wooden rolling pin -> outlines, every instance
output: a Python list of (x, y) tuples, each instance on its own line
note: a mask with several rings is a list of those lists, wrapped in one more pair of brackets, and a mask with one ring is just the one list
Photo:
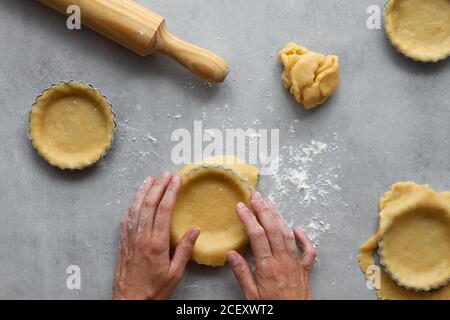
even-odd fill
[(169, 33), (166, 27), (164, 18), (132, 0), (38, 0), (65, 15), (70, 5), (78, 5), (81, 10), (81, 20), (83, 24), (129, 49), (141, 55), (146, 56), (156, 51), (160, 51), (176, 60), (188, 69), (203, 79), (213, 83), (222, 82), (228, 74), (228, 67), (223, 59), (211, 52), (193, 45), (182, 40)]

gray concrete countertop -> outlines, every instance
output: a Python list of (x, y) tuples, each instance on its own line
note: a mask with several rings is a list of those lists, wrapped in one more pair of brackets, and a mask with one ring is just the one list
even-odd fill
[[(273, 198), (290, 224), (303, 226), (318, 246), (318, 258), (312, 281), (315, 298), (324, 299), (375, 299), (375, 293), (367, 288), (357, 263), (357, 249), (377, 228), (377, 201), (394, 182), (406, 180), (429, 184), (438, 191), (450, 190), (450, 65), (448, 60), (434, 64), (421, 64), (405, 58), (391, 47), (382, 30), (369, 30), (366, 25), (368, 7), (373, 4), (383, 7), (384, 0), (291, 0), (217, 1), (145, 0), (139, 1), (167, 18), (168, 27), (174, 34), (221, 54), (229, 63), (230, 73), (225, 83), (209, 87), (164, 56), (158, 54), (147, 58), (142, 58), (85, 28), (80, 31), (68, 31), (62, 16), (35, 1), (2, 1), (0, 5), (0, 97), (1, 101), (0, 196), (0, 298), (107, 299), (111, 297), (111, 287), (118, 246), (119, 221), (138, 187), (147, 175), (159, 175), (165, 170), (178, 168), (171, 160), (170, 151), (176, 143), (170, 140), (172, 132), (179, 127), (193, 131), (194, 121), (202, 121), (203, 128), (280, 129), (281, 159), (279, 176), (261, 176), (258, 189)], [(82, 172), (63, 172), (50, 166), (35, 154), (27, 138), (27, 117), (35, 97), (52, 83), (69, 79), (83, 80), (101, 89), (109, 98), (117, 115), (118, 129), (113, 149), (100, 164)], [(327, 104), (312, 112), (304, 111), (282, 87), (279, 78), (282, 70), (276, 54), (288, 41), (295, 41), (314, 51), (339, 55), (341, 62), (341, 85), (338, 92)], [(208, 268), (191, 264), (173, 298), (216, 299), (234, 299), (242, 296), (229, 268)], [(81, 269), (82, 290), (67, 290), (66, 285), (66, 267), (77, 264)], [(296, 173), (306, 175), (303, 188), (288, 178)]]

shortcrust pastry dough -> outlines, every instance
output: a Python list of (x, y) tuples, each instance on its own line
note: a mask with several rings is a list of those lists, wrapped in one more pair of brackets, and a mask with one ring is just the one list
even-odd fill
[(238, 202), (243, 202), (249, 205), (251, 192), (255, 189), (259, 172), (257, 168), (247, 164), (234, 157), (226, 156), (221, 156), (204, 159), (201, 163), (187, 164), (176, 173), (182, 177), (182, 185), (172, 219), (171, 241), (173, 246), (177, 245), (183, 236), (190, 228), (195, 227), (199, 228), (201, 232), (193, 251), (192, 259), (199, 264), (214, 266), (221, 266), (225, 264), (227, 252), (231, 250), (243, 251), (248, 241), (245, 231), (235, 211), (235, 207)]
[[(445, 284), (450, 276), (450, 192), (437, 193), (425, 185), (420, 185), (410, 182), (394, 184), (380, 201), (380, 226), (378, 232), (360, 247), (359, 261), (361, 269), (365, 273), (371, 265), (375, 265), (374, 255), (379, 245), (382, 245), (379, 249), (382, 261), (389, 273), (381, 269), (381, 285), (377, 293), (380, 299), (422, 299), (445, 300), (450, 299), (450, 284)], [(427, 290), (431, 291), (415, 291), (413, 287)], [(439, 289), (429, 290), (433, 287), (438, 287), (442, 285)]]
[(105, 97), (97, 90), (90, 86), (79, 82), (71, 81), (66, 83), (62, 82), (46, 90), (37, 99), (30, 114), (29, 125), (29, 136), (33, 145), (40, 155), (51, 164), (62, 169), (81, 169), (95, 163), (107, 152), (111, 145), (114, 136), (115, 122), (111, 106)]
[(428, 62), (435, 62), (444, 59), (450, 55), (450, 0), (390, 0), (386, 5), (384, 15), (385, 30), (392, 44), (400, 51), (407, 56), (419, 61)]
[(289, 90), (297, 102), (303, 105), (305, 109), (311, 109), (325, 102), (329, 97), (335, 93), (339, 85), (339, 60), (337, 56), (331, 55), (326, 56), (322, 54), (311, 51), (294, 43), (289, 43), (279, 52), (279, 58), (284, 67), (284, 71), (281, 78), (284, 87)]

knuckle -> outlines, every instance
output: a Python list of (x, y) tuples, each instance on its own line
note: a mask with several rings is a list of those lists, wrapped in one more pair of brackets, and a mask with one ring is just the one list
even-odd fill
[(265, 227), (265, 233), (267, 233), (269, 235), (275, 235), (279, 233), (278, 230), (271, 225), (269, 225)]
[(261, 272), (264, 278), (274, 278), (276, 277), (276, 273), (274, 268), (271, 264), (267, 263), (262, 263), (261, 266)]
[(158, 256), (162, 254), (163, 253), (163, 249), (159, 246), (150, 246), (149, 249), (149, 254), (153, 256)]
[(265, 236), (265, 231), (260, 227), (258, 228), (256, 228), (250, 232), (250, 237), (257, 239), (261, 239), (262, 238)]
[(254, 203), (255, 208), (258, 212), (259, 211), (263, 213), (266, 213), (268, 210), (268, 208), (264, 201), (260, 200), (256, 200)]
[(263, 211), (264, 209), (264, 212), (268, 214), (271, 213), (271, 209), (267, 202), (265, 200), (261, 200), (263, 201), (260, 201), (260, 205), (262, 209)]
[(159, 209), (159, 211), (165, 214), (166, 214), (170, 213), (172, 209), (171, 205), (165, 202), (161, 202), (158, 209)]
[(138, 237), (135, 241), (134, 245), (137, 251), (141, 252), (146, 251), (148, 246), (147, 244), (142, 238)]
[(155, 208), (157, 204), (155, 199), (149, 197), (144, 200), (144, 205), (146, 209), (151, 209)]
[(152, 254), (158, 255), (164, 252), (164, 248), (161, 242), (157, 240), (151, 240), (149, 244), (149, 252)]
[(260, 265), (263, 270), (265, 270), (269, 268), (271, 268), (271, 258), (268, 254), (260, 257)]

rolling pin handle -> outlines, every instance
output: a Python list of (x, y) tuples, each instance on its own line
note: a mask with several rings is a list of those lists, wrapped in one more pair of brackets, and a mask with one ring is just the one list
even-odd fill
[(177, 61), (196, 75), (209, 82), (216, 83), (223, 82), (228, 73), (228, 68), (226, 63), (222, 58), (207, 50), (184, 41), (176, 37), (169, 32), (164, 22), (163, 22), (158, 30), (156, 49), (157, 50), (169, 56)]

